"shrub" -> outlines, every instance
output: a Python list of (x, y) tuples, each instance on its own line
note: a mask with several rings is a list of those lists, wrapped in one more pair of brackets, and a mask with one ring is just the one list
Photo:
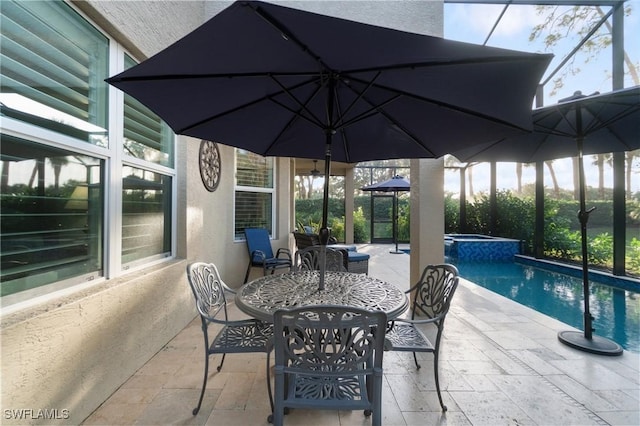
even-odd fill
[(368, 242), (370, 241), (368, 229), (369, 229), (368, 223), (364, 216), (364, 213), (362, 207), (358, 207), (354, 212), (353, 218), (354, 220), (354, 243), (361, 243)]
[(588, 258), (590, 263), (601, 266), (612, 267), (613, 247), (613, 236), (607, 233), (602, 233), (588, 241)]
[(334, 218), (330, 225), (331, 229), (331, 235), (336, 238), (340, 242), (345, 242), (345, 230), (344, 228), (345, 218), (344, 216), (340, 219)]
[(629, 268), (637, 273), (640, 272), (640, 241), (634, 237), (627, 248), (626, 255), (626, 261)]

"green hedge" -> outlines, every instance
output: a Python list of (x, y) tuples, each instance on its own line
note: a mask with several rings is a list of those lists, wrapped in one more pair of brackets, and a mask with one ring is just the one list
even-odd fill
[[(580, 261), (581, 253), (580, 225), (577, 216), (579, 202), (572, 200), (560, 200), (546, 199), (545, 206), (544, 256), (572, 262)], [(533, 243), (535, 223), (535, 200), (531, 197), (519, 197), (508, 191), (498, 191), (496, 195), (498, 207), (494, 235), (523, 241), (524, 254), (533, 254)], [(589, 218), (589, 260), (591, 264), (604, 269), (612, 268), (613, 239), (610, 234), (613, 222), (612, 201), (588, 201), (588, 207), (596, 207)], [(465, 232), (490, 235), (490, 201), (487, 194), (466, 205), (467, 225)], [(370, 196), (355, 197), (354, 228), (354, 243), (365, 243), (370, 241), (371, 207)], [(321, 221), (322, 207), (322, 199), (296, 200), (296, 223), (318, 227)], [(331, 199), (329, 205), (329, 224), (333, 233), (340, 241), (344, 241), (344, 199)], [(445, 199), (445, 233), (460, 233), (460, 215), (459, 200), (447, 195)], [(640, 275), (640, 240), (629, 234), (627, 241), (627, 272), (632, 275)], [(400, 197), (399, 202), (398, 237), (400, 242), (409, 243), (409, 231), (410, 213), (408, 197)], [(640, 228), (640, 214), (634, 213), (640, 211), (637, 201), (633, 200), (627, 202), (627, 227)], [(382, 216), (390, 215), (389, 206), (380, 205), (384, 211), (377, 212)]]

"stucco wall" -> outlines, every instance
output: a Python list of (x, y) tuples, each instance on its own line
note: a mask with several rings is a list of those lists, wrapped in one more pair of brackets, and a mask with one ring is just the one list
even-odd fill
[[(118, 278), (76, 287), (62, 293), (54, 294), (30, 306), (3, 311), (1, 329), (1, 386), (2, 424), (79, 424), (111, 394), (197, 315), (186, 279), (185, 268), (189, 261), (200, 257), (206, 250), (222, 244), (202, 231), (209, 224), (225, 225), (215, 207), (207, 214), (202, 213), (210, 200), (186, 189), (202, 187), (197, 165), (197, 143), (184, 144), (180, 141), (176, 152), (177, 182), (177, 229), (178, 259), (136, 271)], [(133, 55), (151, 55), (203, 23), (204, 6), (202, 2), (165, 1), (141, 2), (96, 1), (88, 3), (76, 2), (79, 9), (120, 42), (130, 47)], [(4, 410), (35, 410), (27, 417), (37, 417), (37, 410), (53, 410), (58, 419), (13, 419)], [(207, 216), (208, 223), (197, 219)], [(227, 180), (233, 175), (227, 170)], [(187, 245), (193, 241), (193, 250)], [(213, 242), (205, 246), (202, 241)], [(225, 215), (223, 221), (231, 220)]]
[[(140, 278), (125, 277), (100, 284), (79, 294), (51, 301), (46, 310), (35, 309), (4, 317), (1, 331), (2, 347), (2, 424), (78, 424), (152, 356), (195, 315), (183, 278), (185, 261), (163, 265), (136, 275)], [(67, 410), (68, 418), (28, 420), (7, 419), (5, 411), (9, 409), (58, 410), (61, 417), (65, 417), (62, 410)]]
[[(3, 424), (12, 424), (12, 420), (4, 418), (4, 409), (56, 409), (69, 414), (67, 419), (32, 421), (43, 424), (77, 424), (83, 420), (196, 315), (184, 268), (190, 261), (209, 261), (217, 264), (225, 280), (235, 288), (242, 283), (248, 258), (244, 242), (233, 242), (233, 203), (234, 157), (232, 148), (221, 145), (222, 173), (220, 187), (213, 193), (206, 191), (201, 183), (197, 159), (200, 140), (179, 136), (176, 154), (177, 171), (177, 259), (119, 277), (52, 296), (38, 305), (3, 314), (1, 328), (2, 398)], [(230, 2), (172, 1), (157, 0), (152, 2), (110, 1), (74, 2), (92, 19), (140, 58), (153, 54), (192, 30)], [(374, 23), (395, 27), (418, 32), (441, 31), (442, 1), (319, 2), (282, 2), (309, 8), (324, 6), (326, 12)], [(293, 195), (289, 159), (278, 159), (276, 175), (279, 190), (277, 196), (277, 238), (273, 243), (274, 247), (287, 247), (292, 229), (290, 200)]]

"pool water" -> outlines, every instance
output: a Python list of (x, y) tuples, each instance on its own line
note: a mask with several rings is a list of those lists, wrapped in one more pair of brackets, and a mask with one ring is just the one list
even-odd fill
[[(459, 261), (448, 259), (458, 267), (461, 277), (506, 297), (579, 329), (584, 330), (583, 318), (584, 300), (582, 279), (535, 267), (511, 262), (481, 262)], [(640, 293), (609, 286), (590, 281), (590, 312), (594, 318), (593, 322), (594, 334), (615, 341), (625, 349), (634, 352), (640, 352)]]

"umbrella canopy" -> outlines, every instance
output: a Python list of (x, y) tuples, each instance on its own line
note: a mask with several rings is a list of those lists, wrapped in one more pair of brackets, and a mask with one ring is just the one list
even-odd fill
[(388, 180), (381, 182), (369, 185), (360, 189), (363, 191), (370, 191), (391, 192), (395, 192), (410, 191), (410, 183), (407, 179), (399, 175), (397, 175), (392, 178)]
[(369, 191), (392, 192), (394, 193), (393, 208), (393, 237), (395, 245), (395, 251), (390, 252), (394, 254), (399, 254), (404, 253), (398, 250), (398, 239), (397, 235), (398, 231), (398, 192), (403, 192), (410, 191), (410, 182), (402, 176), (397, 175), (388, 180), (361, 188), (362, 191)]
[(580, 149), (577, 139), (581, 139), (582, 155), (629, 151), (640, 148), (640, 85), (603, 94), (584, 96), (579, 93), (559, 103), (533, 110), (533, 132), (510, 137), (452, 152), (455, 157), (464, 162), (487, 161), (515, 161), (524, 163), (579, 156)]
[(369, 25), (261, 2), (238, 1), (180, 40), (149, 59), (106, 81), (136, 98), (164, 119), (175, 132), (248, 150), (262, 155), (325, 159), (325, 181), (322, 228), (326, 230), (330, 163), (331, 159), (349, 163), (377, 159), (438, 157), (453, 150), (531, 128), (530, 108), (537, 85), (552, 56), (533, 54), (474, 45)]
[(593, 335), (592, 318), (589, 308), (588, 252), (587, 225), (589, 214), (593, 209), (586, 210), (585, 181), (583, 154), (590, 154), (627, 151), (640, 149), (640, 86), (585, 97), (579, 92), (555, 105), (533, 110), (534, 131), (529, 134), (503, 139), (495, 142), (453, 153), (460, 161), (507, 161), (528, 162), (575, 156), (579, 157), (579, 190), (581, 237), (584, 302), (584, 334), (571, 331), (560, 332), (558, 336), (560, 340), (569, 345), (589, 352), (607, 355), (620, 355), (623, 349), (616, 343)]

